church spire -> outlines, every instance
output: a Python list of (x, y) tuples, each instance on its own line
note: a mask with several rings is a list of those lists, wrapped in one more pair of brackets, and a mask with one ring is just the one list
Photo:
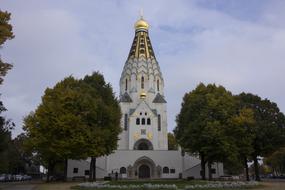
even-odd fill
[(155, 60), (155, 57), (151, 43), (149, 37), (148, 33), (149, 25), (144, 19), (142, 14), (141, 12), (140, 18), (135, 24), (135, 36), (129, 53), (128, 58), (129, 59), (134, 58), (138, 58), (142, 57), (147, 58), (154, 58)]

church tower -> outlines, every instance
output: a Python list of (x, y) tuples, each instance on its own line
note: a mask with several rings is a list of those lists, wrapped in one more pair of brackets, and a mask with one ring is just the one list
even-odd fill
[(166, 101), (164, 97), (164, 80), (154, 53), (149, 36), (149, 24), (141, 17), (135, 24), (135, 36), (126, 62), (123, 69), (120, 80), (120, 104), (122, 112), (122, 116), (121, 125), (123, 130), (120, 137), (118, 150), (168, 150), (167, 131), (167, 116)]

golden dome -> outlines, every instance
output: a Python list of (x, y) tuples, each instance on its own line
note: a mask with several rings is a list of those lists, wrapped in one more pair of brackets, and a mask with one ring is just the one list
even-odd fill
[(135, 28), (136, 30), (141, 29), (143, 29), (148, 30), (149, 26), (149, 24), (142, 18), (140, 18), (135, 24)]
[(140, 97), (141, 99), (145, 99), (146, 97), (146, 93), (145, 92), (141, 92)]

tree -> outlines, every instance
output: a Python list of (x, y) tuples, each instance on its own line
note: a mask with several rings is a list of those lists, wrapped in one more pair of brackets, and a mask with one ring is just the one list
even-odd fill
[(271, 102), (267, 99), (262, 100), (259, 96), (248, 93), (240, 93), (239, 97), (241, 104), (244, 108), (250, 108), (254, 113), (254, 121), (255, 119), (254, 129), (252, 132), (254, 136), (252, 143), (253, 150), (251, 156), (254, 162), (255, 170), (255, 174), (256, 180), (260, 181), (258, 162), (258, 156), (266, 157), (283, 145), (284, 143), (285, 118), (284, 114), (280, 111), (276, 103)]
[(205, 179), (205, 163), (208, 162), (209, 175), (209, 179), (211, 179), (211, 164), (214, 162), (225, 161), (226, 159), (233, 160), (237, 158), (237, 148), (233, 140), (226, 135), (226, 129), (230, 123), (230, 119), (235, 113), (236, 101), (232, 94), (223, 87), (212, 84), (206, 86), (202, 83), (197, 86), (195, 90), (185, 94), (183, 100), (181, 110), (176, 119), (177, 125), (174, 131), (175, 137), (184, 150), (193, 153), (198, 153), (201, 159), (202, 179)]
[[(7, 172), (9, 169), (9, 149), (11, 142), (11, 130), (14, 126), (14, 123), (7, 119), (1, 115), (0, 116), (0, 168), (0, 173), (3, 172)], [(13, 25), (9, 24), (11, 14), (7, 12), (4, 12), (0, 10), (0, 48), (2, 48), (4, 43), (8, 40), (9, 40), (15, 37), (14, 36), (12, 30), (12, 26)], [(7, 73), (8, 70), (12, 68), (12, 65), (3, 61), (2, 62), (1, 55), (0, 56), (0, 85), (3, 83), (4, 77)], [(0, 114), (3, 114), (1, 113), (7, 110), (4, 106), (2, 101), (0, 101)]]
[[(4, 117), (0, 116), (0, 173), (5, 173), (10, 172), (10, 165), (11, 158), (10, 160), (10, 155), (12, 144), (11, 130), (14, 128), (15, 124), (9, 120), (5, 119)], [(6, 110), (1, 101), (0, 102), (0, 113), (1, 113)]]
[(103, 76), (98, 73), (94, 73), (90, 76), (87, 76), (83, 79), (77, 80), (70, 76), (56, 84), (54, 88), (50, 89), (46, 89), (45, 94), (42, 98), (42, 102), (35, 111), (26, 117), (24, 121), (24, 129), (26, 130), (29, 141), (28, 146), (35, 150), (42, 160), (48, 167), (48, 176), (53, 169), (56, 163), (65, 160), (65, 175), (66, 177), (67, 159), (84, 159), (91, 157), (90, 175), (92, 179), (96, 178), (95, 170), (96, 166), (96, 157), (110, 154), (117, 146), (118, 135), (121, 131), (120, 124), (120, 118), (121, 114), (118, 102), (114, 96), (111, 86), (105, 83)]
[[(14, 36), (12, 30), (12, 25), (10, 24), (9, 23), (11, 15), (10, 13), (6, 12), (4, 12), (0, 10), (0, 47), (8, 40), (10, 40), (14, 38)], [(12, 65), (8, 63), (6, 63), (1, 59), (1, 55), (0, 57), (0, 86), (3, 82), (3, 78), (7, 73), (8, 70), (12, 68)]]
[(117, 147), (118, 136), (121, 131), (120, 123), (121, 115), (121, 110), (117, 100), (113, 92), (111, 85), (106, 83), (102, 74), (95, 73), (91, 76), (87, 76), (81, 81), (89, 87), (87, 93), (91, 95), (89, 98), (88, 104), (93, 104), (94, 106), (93, 112), (88, 115), (84, 118), (85, 122), (89, 125), (88, 130), (88, 135), (86, 139), (86, 151), (88, 156), (91, 157), (90, 169), (90, 173), (89, 177), (92, 181), (96, 180), (96, 158), (102, 156), (111, 154)]
[(278, 176), (283, 175), (285, 174), (285, 147), (283, 147), (279, 149), (272, 154), (265, 158), (264, 161), (268, 166), (272, 168), (273, 173)]
[(178, 144), (173, 133), (168, 133), (168, 150), (178, 150)]
[[(246, 180), (249, 181), (248, 161), (248, 157), (250, 156), (253, 151), (252, 143), (254, 138), (255, 138), (255, 135), (254, 131), (256, 131), (255, 125), (254, 114), (253, 110), (249, 108), (243, 108), (240, 103), (237, 107), (237, 114), (232, 117), (230, 123), (230, 125), (226, 128), (227, 130), (227, 135), (233, 138), (234, 143), (236, 144), (239, 155), (238, 160), (232, 161), (231, 160), (229, 165), (225, 164), (228, 168), (228, 169), (232, 168), (234, 170), (231, 172), (236, 172), (240, 170), (238, 168), (242, 165), (244, 165), (246, 177)], [(238, 161), (242, 159), (242, 162)]]
[(49, 177), (57, 163), (61, 162), (69, 158), (74, 159), (86, 158), (87, 155), (84, 155), (81, 151), (81, 146), (83, 146), (83, 141), (84, 135), (82, 132), (85, 126), (81, 121), (80, 106), (80, 102), (83, 95), (79, 85), (79, 81), (72, 77), (68, 77), (56, 84), (54, 88), (47, 88), (40, 104), (35, 111), (29, 114), (24, 120), (24, 130), (26, 131), (28, 139), (26, 145), (27, 148), (29, 148), (36, 153), (40, 157), (42, 164), (48, 168), (48, 174), (47, 181), (49, 181)]
[[(4, 12), (0, 10), (0, 48), (2, 48), (2, 46), (6, 41), (11, 39), (15, 37), (14, 36), (12, 30), (12, 25), (9, 24), (9, 22), (11, 14), (7, 12)], [(11, 141), (11, 137), (10, 130), (13, 124), (10, 120), (6, 120), (3, 116), (0, 116), (0, 154), (3, 153), (4, 155), (3, 151), (5, 151), (7, 147), (9, 142)], [(3, 78), (7, 73), (8, 70), (12, 68), (12, 65), (8, 63), (3, 62), (0, 54), (0, 85), (2, 84), (4, 79)], [(3, 114), (1, 113), (7, 110), (4, 106), (2, 101), (0, 101), (0, 114)]]

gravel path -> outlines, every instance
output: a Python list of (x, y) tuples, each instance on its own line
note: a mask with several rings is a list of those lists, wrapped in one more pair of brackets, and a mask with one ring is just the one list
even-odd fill
[(21, 183), (23, 184), (17, 183), (9, 183), (5, 184), (1, 184), (0, 187), (1, 190), (35, 190), (35, 188), (36, 188), (38, 184), (33, 184)]

